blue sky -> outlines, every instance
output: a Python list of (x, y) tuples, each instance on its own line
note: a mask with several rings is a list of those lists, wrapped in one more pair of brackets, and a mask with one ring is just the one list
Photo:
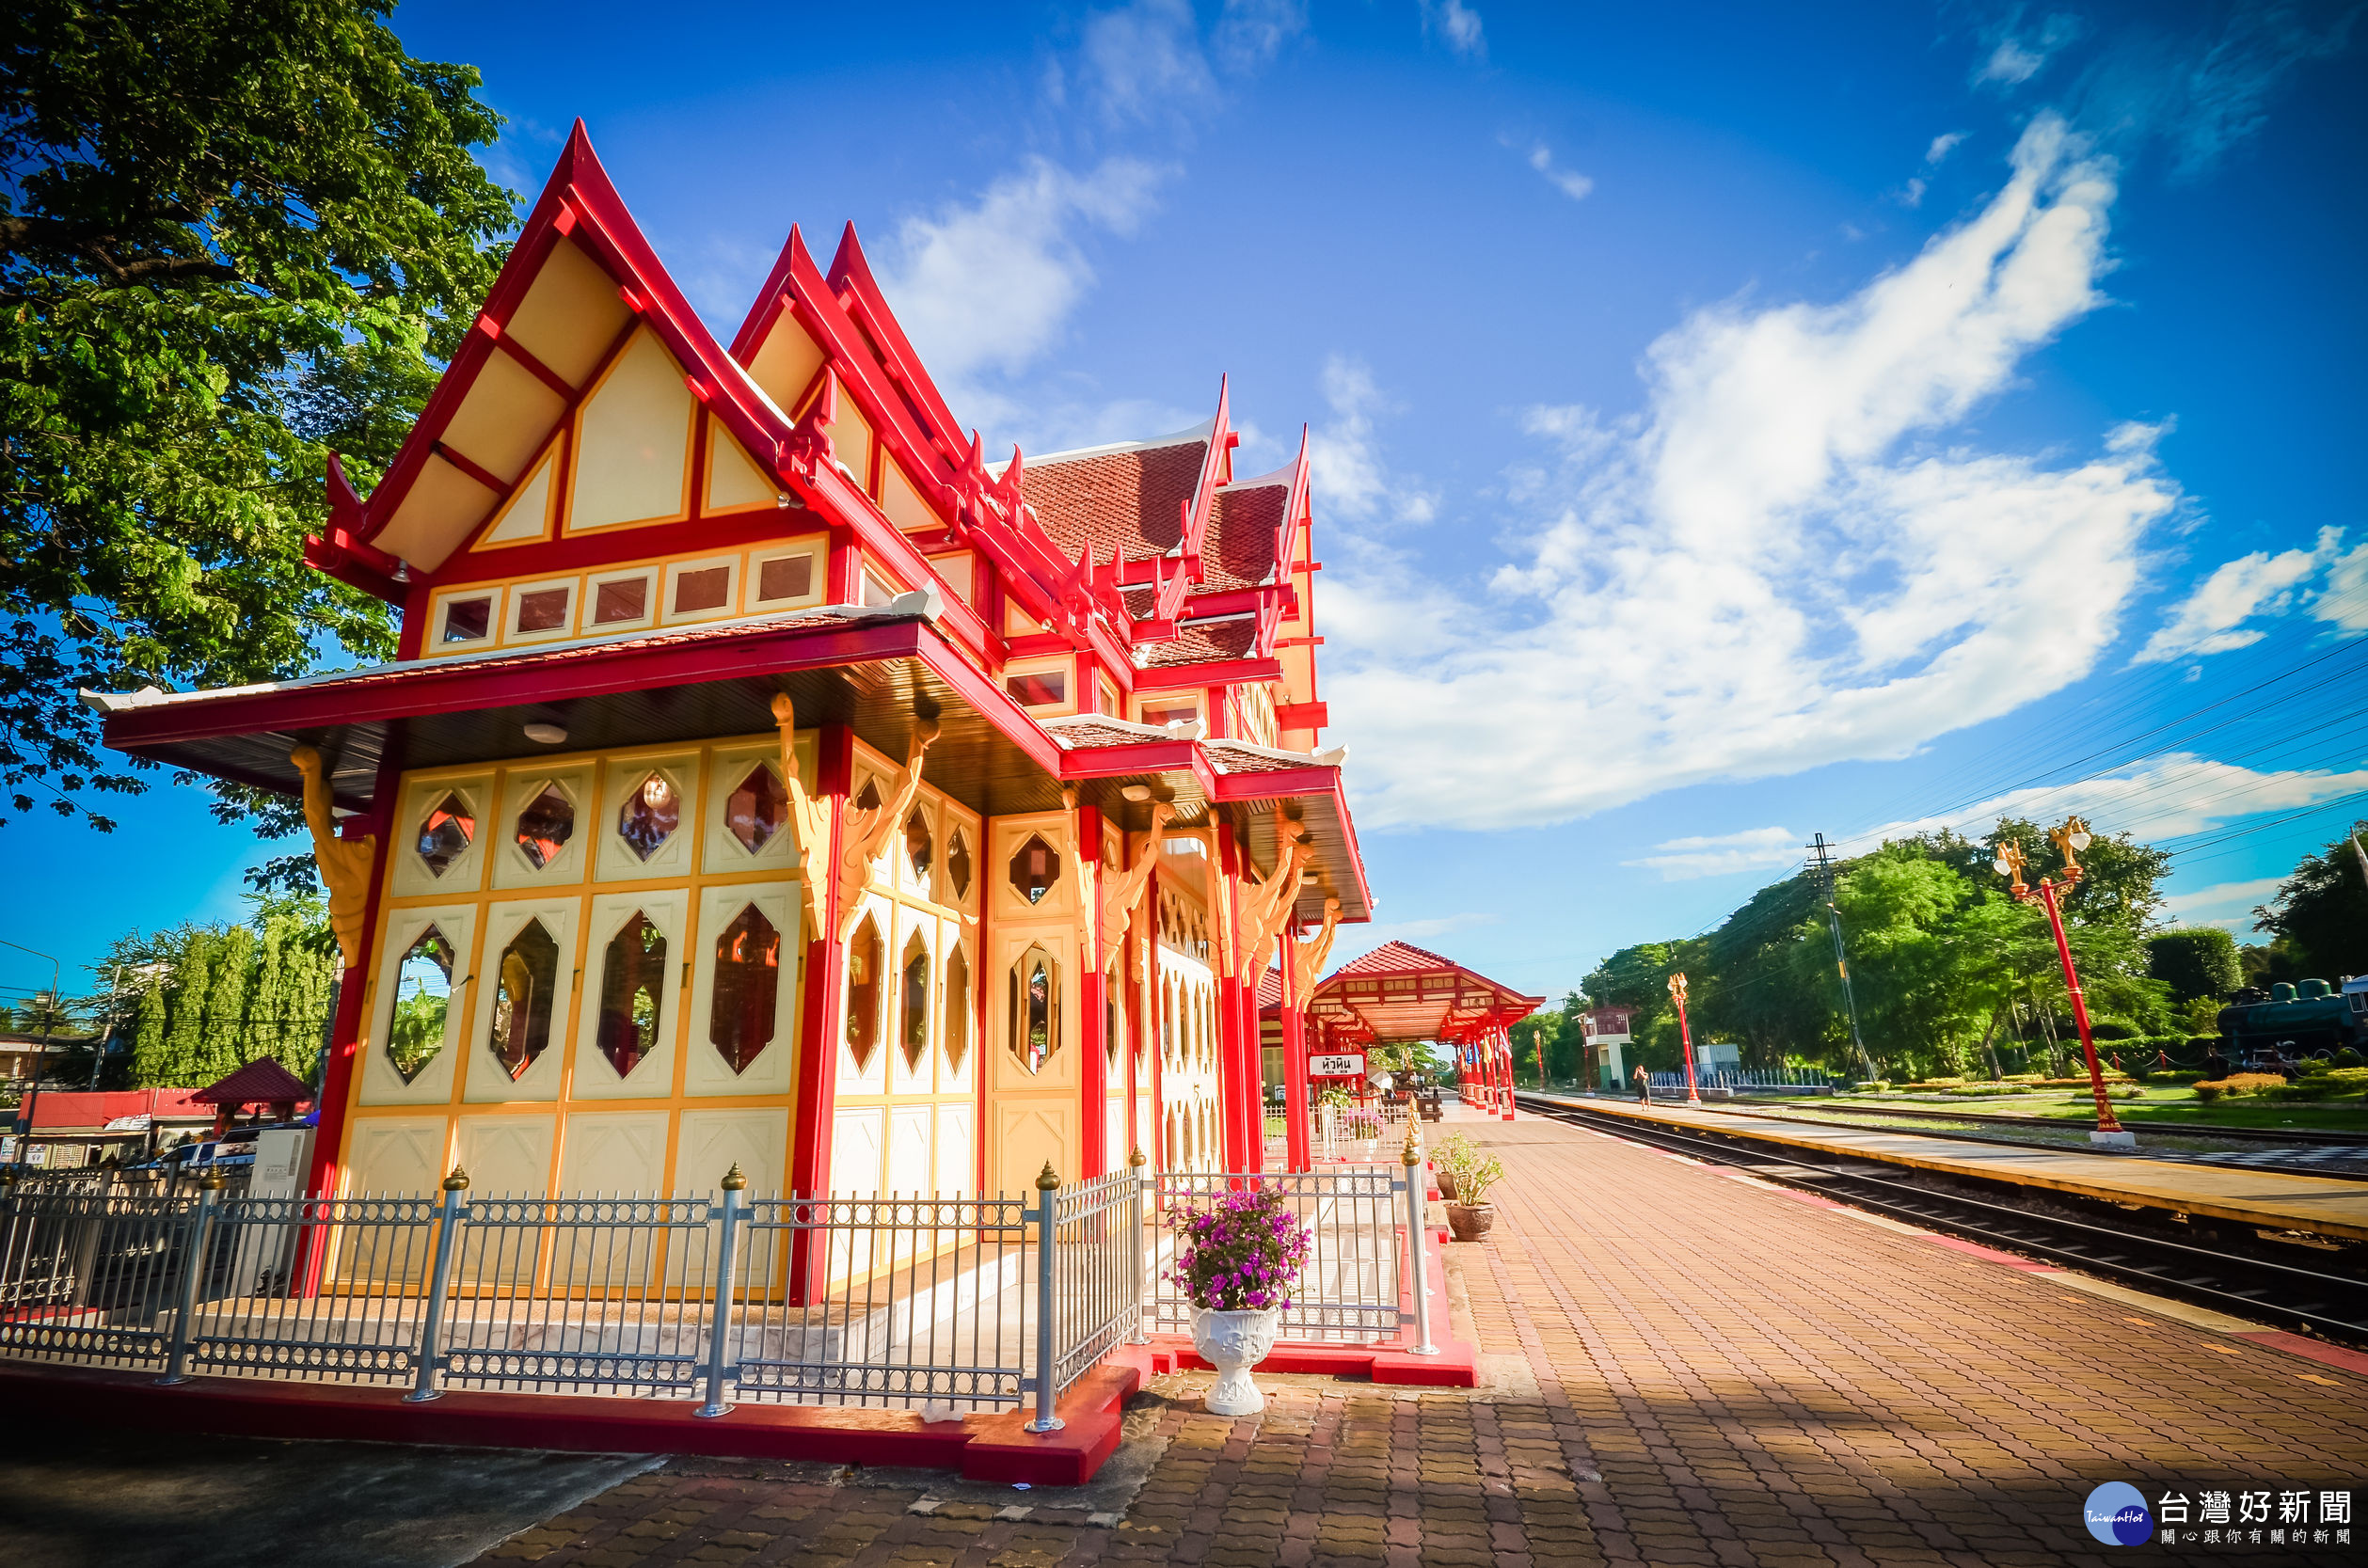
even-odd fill
[[(1206, 419), (1228, 372), (1248, 472), (1285, 461), (1304, 421), (1316, 438), (1321, 667), (1381, 910), (1340, 952), (1403, 936), (1536, 990), (1560, 991), (1616, 945), (1701, 930), (1794, 863), (1812, 831), (1863, 848), (1890, 828), (2077, 811), (2172, 847), (2177, 916), (2237, 927), (2296, 857), (2368, 809), (2368, 442), (2360, 441), (2367, 98), (2356, 7), (2316, 6), (1824, 7), (1280, 3), (853, 9), (830, 24), (792, 8), (416, 4), (393, 20), (415, 55), (477, 63), (511, 130), (487, 162), (531, 195), (576, 116), (692, 302), (728, 337), (791, 221), (825, 253), (850, 218), (958, 415), (1032, 451), (1168, 432)], [(122, 928), (234, 914), (252, 837), (208, 822), (200, 796), (163, 786), (127, 808), (112, 839), (45, 820), (3, 829), (30, 884), (84, 890), (0, 923), (0, 935), (87, 963)]]

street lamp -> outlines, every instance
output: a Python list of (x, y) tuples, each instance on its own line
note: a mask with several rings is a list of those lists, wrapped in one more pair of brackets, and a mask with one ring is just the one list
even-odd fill
[(1676, 1006), (1680, 1025), (1688, 1090), (1687, 1103), (1691, 1106), (1699, 1107), (1701, 1103), (1697, 1088), (1686, 1006), (1689, 982), (1682, 972), (1674, 974), (1668, 978), (1667, 989)]
[(2092, 1144), (2124, 1148), (2135, 1147), (2135, 1135), (2122, 1127), (2114, 1114), (2102, 1077), (2084, 997), (2065, 934), (2058, 895), (2058, 885), (2069, 890), (2084, 876), (2076, 858), (2093, 841), (2085, 822), (2074, 815), (2046, 835), (2063, 860), (2060, 883), (2042, 876), (2035, 890), (2026, 885), (2023, 874), (2028, 863), (2018, 841), (2008, 841), (2000, 845), (1994, 865), (1998, 874), (2010, 879), (2012, 898), (2021, 903), (2038, 902), (2044, 906), (2062, 966), (2092, 1088), (2097, 1113), (2097, 1127), (2090, 1134)]

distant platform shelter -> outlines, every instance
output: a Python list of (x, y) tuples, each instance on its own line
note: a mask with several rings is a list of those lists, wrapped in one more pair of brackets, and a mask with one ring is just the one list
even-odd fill
[(1356, 1055), (1367, 1045), (1432, 1040), (1454, 1048), (1465, 1101), (1513, 1118), (1510, 1026), (1544, 1006), (1545, 997), (1520, 993), (1445, 957), (1402, 942), (1392, 942), (1348, 963), (1312, 987), (1307, 1011), (1311, 1060)]

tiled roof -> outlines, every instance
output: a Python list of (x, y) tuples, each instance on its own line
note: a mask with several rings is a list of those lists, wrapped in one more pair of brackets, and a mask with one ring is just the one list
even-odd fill
[(1256, 617), (1245, 616), (1238, 619), (1183, 625), (1173, 640), (1145, 646), (1145, 668), (1160, 668), (1248, 657), (1254, 645), (1257, 627)]
[(1331, 765), (1312, 755), (1279, 754), (1264, 749), (1236, 744), (1222, 740), (1211, 740), (1203, 742), (1204, 750), (1218, 772), (1225, 775), (1272, 773)]
[(1400, 941), (1392, 941), (1359, 957), (1336, 971), (1334, 977), (1356, 974), (1396, 974), (1458, 969), (1463, 967), (1442, 956)]
[(313, 1097), (310, 1088), (272, 1057), (264, 1056), (245, 1065), (213, 1085), (196, 1091), (190, 1097), (193, 1101), (213, 1104), (273, 1103), (307, 1101)]
[(1064, 750), (1144, 744), (1176, 739), (1175, 736), (1162, 727), (1089, 720), (1081, 721), (1047, 722), (1042, 726)]
[(1276, 537), (1290, 489), (1279, 482), (1223, 488), (1217, 493), (1202, 551), (1204, 580), (1194, 588), (1193, 594), (1218, 593), (1268, 582), (1274, 572)]
[(1054, 457), (1024, 465), (1022, 491), (1047, 533), (1073, 558), (1080, 557), (1091, 542), (1098, 561), (1106, 561), (1115, 546), (1131, 562), (1163, 556), (1182, 541), (1182, 506), (1191, 499), (1208, 449), (1205, 435), (1168, 445), (1065, 458)]

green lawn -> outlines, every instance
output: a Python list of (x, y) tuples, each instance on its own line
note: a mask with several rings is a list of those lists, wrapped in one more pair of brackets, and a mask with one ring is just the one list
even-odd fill
[[(2281, 1129), (2368, 1132), (2368, 1106), (2356, 1099), (2331, 1103), (2274, 1102), (2247, 1098), (2206, 1103), (2197, 1100), (2191, 1087), (2142, 1085), (2142, 1099), (2112, 1101), (2117, 1117), (2130, 1124), (2169, 1121), (2245, 1129)], [(2048, 1089), (2023, 1095), (1937, 1100), (1847, 1095), (1809, 1101), (1820, 1107), (1838, 1110), (1873, 1104), (1929, 1110), (1938, 1115), (2009, 1115), (2076, 1121), (2093, 1119), (2095, 1103), (2090, 1092)]]

